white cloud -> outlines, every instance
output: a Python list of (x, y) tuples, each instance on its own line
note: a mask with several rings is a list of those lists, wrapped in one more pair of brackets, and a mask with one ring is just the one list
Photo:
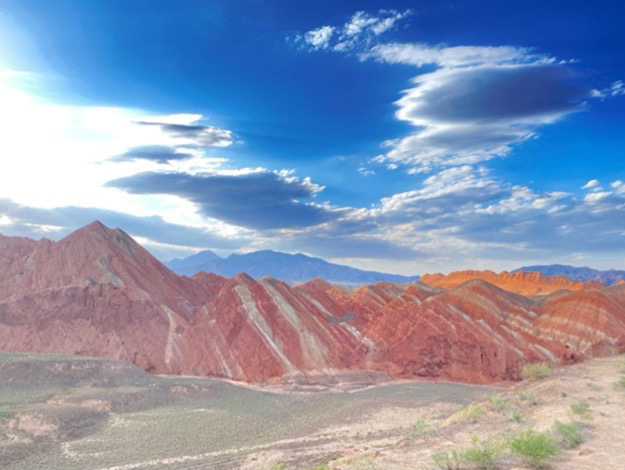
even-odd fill
[(534, 61), (539, 59), (544, 61), (548, 59), (533, 55), (531, 49), (507, 46), (490, 47), (486, 46), (459, 46), (453, 47), (437, 46), (415, 43), (385, 43), (376, 45), (368, 50), (362, 52), (358, 55), (362, 60), (373, 59), (384, 63), (413, 65), (419, 67), (432, 64), (442, 67), (454, 67), (491, 64), (510, 64)]
[[(165, 196), (135, 196), (104, 186), (107, 181), (140, 172), (163, 168), (163, 162), (143, 160), (118, 162), (108, 161), (111, 157), (122, 154), (132, 148), (150, 145), (181, 150), (190, 156), (187, 160), (170, 163), (169, 168), (196, 173), (225, 169), (226, 160), (219, 157), (206, 157), (206, 143), (210, 140), (222, 147), (232, 143), (231, 131), (205, 125), (203, 116), (195, 114), (152, 115), (141, 110), (117, 107), (77, 106), (49, 102), (25, 90), (34, 88), (29, 73), (6, 74), (10, 79), (0, 80), (0, 128), (2, 132), (0, 151), (3, 156), (3, 163), (0, 173), (0, 196), (30, 207), (51, 208), (69, 206), (102, 207), (139, 216), (162, 215), (170, 222), (209, 226), (210, 222), (196, 214), (194, 206), (186, 201)], [(137, 124), (145, 121), (159, 123), (155, 125)]]
[[(407, 166), (412, 173), (426, 172), (441, 167), (476, 163), (507, 155), (515, 145), (537, 136), (537, 127), (555, 122), (567, 114), (582, 109), (582, 103), (589, 95), (589, 89), (571, 80), (571, 73), (561, 65), (540, 60), (530, 63), (508, 64), (510, 63), (470, 65), (463, 59), (452, 62), (443, 57), (443, 63), (463, 64), (456, 66), (443, 66), (435, 71), (418, 75), (413, 81), (415, 86), (405, 91), (403, 97), (397, 101), (397, 118), (413, 125), (417, 130), (408, 136), (385, 142), (384, 146), (390, 149), (374, 161), (400, 163)], [(519, 62), (527, 57), (521, 50), (518, 55)], [(513, 58), (503, 53), (502, 57)]]
[(601, 259), (610, 254), (625, 252), (625, 183), (617, 180), (609, 184), (611, 191), (593, 191), (595, 185), (580, 197), (570, 193), (559, 191), (540, 192), (523, 185), (512, 185), (495, 178), (487, 168), (464, 165), (441, 170), (423, 179), (418, 188), (381, 199), (379, 203), (369, 209), (343, 209), (341, 218), (304, 231), (288, 231), (282, 235), (291, 249), (303, 249), (309, 252), (337, 257), (336, 251), (331, 254), (326, 248), (335, 242), (340, 248), (348, 239), (354, 242), (348, 253), (351, 258), (371, 257), (367, 253), (374, 242), (379, 247), (378, 255), (390, 261), (378, 262), (375, 267), (392, 266), (406, 273), (469, 268), (513, 268), (534, 260), (538, 262), (566, 262), (573, 253), (588, 259)]
[(349, 52), (353, 51), (376, 42), (378, 36), (394, 28), (397, 22), (411, 15), (411, 9), (400, 12), (396, 10), (380, 10), (375, 16), (362, 11), (357, 12), (344, 24), (338, 27), (326, 25), (296, 36), (295, 40), (311, 50), (318, 50), (325, 49), (334, 51)]
[[(415, 129), (413, 133), (383, 142), (385, 152), (372, 160), (379, 163), (405, 166), (409, 173), (417, 174), (457, 165), (473, 164), (508, 155), (515, 146), (529, 139), (538, 137), (538, 127), (556, 122), (568, 114), (582, 110), (587, 99), (625, 93), (625, 86), (622, 81), (614, 82), (607, 90), (593, 90), (581, 83), (571, 68), (574, 61), (560, 60), (525, 47), (510, 46), (434, 45), (415, 43), (383, 42), (380, 37), (400, 20), (408, 16), (410, 12), (388, 11), (385, 17), (358, 12), (343, 26), (333, 27), (333, 34), (324, 39), (324, 49), (356, 55), (360, 60), (374, 60), (382, 63), (412, 65), (421, 72), (413, 80), (413, 86), (403, 92), (402, 98), (397, 101), (397, 118), (410, 123)], [(310, 50), (319, 49), (309, 42)], [(433, 65), (434, 70), (422, 68)]]
[(303, 40), (308, 44), (314, 49), (324, 49), (328, 47), (330, 40), (335, 28), (330, 26), (324, 26), (317, 29), (305, 33)]
[(593, 179), (589, 181), (585, 184), (585, 185), (581, 187), (581, 189), (600, 190), (602, 189), (598, 180), (597, 179)]
[(619, 80), (612, 83), (609, 90), (611, 95), (614, 96), (618, 96), (625, 95), (625, 83), (621, 80)]
[(600, 90), (596, 89), (591, 90), (591, 96), (595, 98), (605, 98), (610, 97), (621, 96), (625, 95), (625, 83), (621, 80), (617, 80), (612, 83), (609, 87), (604, 88)]

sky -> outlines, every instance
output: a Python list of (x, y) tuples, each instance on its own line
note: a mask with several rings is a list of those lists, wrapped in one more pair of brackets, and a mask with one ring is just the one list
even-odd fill
[(209, 248), (220, 255), (264, 249), (307, 254), (356, 267), (405, 274), (472, 269), (510, 270), (523, 265), (559, 263), (602, 268), (625, 268), (625, 2), (619, 1), (383, 1), (137, 0), (77, 1), (1, 0), (0, 5), (0, 234), (57, 239), (94, 220), (125, 230), (163, 261)]

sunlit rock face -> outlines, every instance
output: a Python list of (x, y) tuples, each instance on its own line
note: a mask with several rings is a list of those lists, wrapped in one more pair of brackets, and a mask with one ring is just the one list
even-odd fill
[(480, 271), (467, 270), (453, 272), (446, 276), (439, 273), (435, 274), (427, 274), (421, 277), (420, 281), (430, 286), (451, 289), (466, 281), (477, 279), (481, 279), (511, 292), (530, 296), (535, 295), (548, 294), (561, 289), (574, 290), (579, 290), (593, 288), (601, 288), (605, 286), (597, 281), (590, 281), (584, 282), (571, 280), (563, 276), (548, 277), (538, 272), (527, 272), (521, 271), (509, 272), (503, 271), (498, 273), (488, 270)]
[(562, 278), (549, 278), (533, 273), (453, 274), (449, 276), (424, 276), (425, 283), (396, 284), (382, 283), (350, 289), (317, 279), (295, 287), (271, 278), (256, 280), (242, 272), (230, 279), (202, 271), (191, 278), (175, 275), (125, 233), (95, 222), (57, 242), (0, 236), (0, 350), (67, 353), (127, 360), (153, 373), (216, 376), (242, 381), (268, 383), (294, 382), (331, 383), (335, 377), (364, 372), (370, 377), (417, 378), (485, 383), (519, 379), (523, 365), (534, 360), (567, 363), (598, 355), (614, 354), (625, 350), (625, 284), (606, 288), (596, 283), (581, 283)]

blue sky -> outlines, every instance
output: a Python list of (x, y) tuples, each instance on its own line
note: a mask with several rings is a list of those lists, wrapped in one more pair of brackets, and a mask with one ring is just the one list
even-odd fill
[(619, 1), (497, 2), (402, 2), (182, 1), (52, 1), (4, 0), (0, 7), (0, 122), (5, 134), (0, 145), (0, 233), (56, 239), (95, 218), (128, 231), (164, 260), (207, 248), (223, 253), (267, 248), (311, 254), (359, 267), (411, 274), (465, 268), (509, 269), (525, 264), (557, 262), (621, 268), (625, 251), (625, 140), (623, 136), (625, 93), (625, 5)]

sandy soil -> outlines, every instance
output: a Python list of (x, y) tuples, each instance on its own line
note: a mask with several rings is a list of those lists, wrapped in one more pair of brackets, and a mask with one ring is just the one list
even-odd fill
[[(449, 405), (439, 405), (410, 411), (400, 408), (387, 408), (371, 413), (353, 426), (327, 428), (309, 441), (310, 446), (299, 454), (308, 454), (310, 460), (317, 460), (318, 454), (336, 452), (339, 457), (324, 462), (327, 468), (339, 470), (364, 469), (437, 469), (431, 455), (441, 451), (461, 450), (471, 445), (473, 435), (481, 440), (509, 435), (526, 428), (550, 433), (555, 420), (579, 422), (583, 427), (584, 442), (574, 449), (564, 450), (560, 456), (550, 461), (550, 468), (557, 470), (570, 470), (625, 469), (625, 389), (615, 384), (625, 373), (625, 359), (621, 357), (595, 359), (585, 363), (557, 369), (551, 377), (533, 382), (524, 382), (513, 386), (489, 400), (458, 410)], [(295, 456), (286, 449), (251, 454), (243, 468), (291, 468)], [(423, 420), (435, 428), (436, 436), (419, 436), (410, 432), (417, 420)], [(515, 470), (529, 468), (513, 456), (503, 456), (497, 468)], [(571, 405), (586, 401), (590, 405), (588, 412), (581, 415), (572, 412)], [(316, 445), (315, 439), (323, 435), (332, 435), (332, 442)], [(471, 414), (468, 410), (476, 408), (484, 412)], [(299, 463), (305, 460), (305, 455), (297, 455)], [(466, 465), (461, 468), (472, 468)]]

